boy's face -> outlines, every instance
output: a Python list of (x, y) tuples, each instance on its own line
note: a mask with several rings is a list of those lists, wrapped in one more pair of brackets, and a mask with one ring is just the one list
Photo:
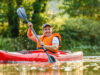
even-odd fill
[(43, 30), (43, 35), (48, 36), (50, 36), (52, 33), (52, 28), (49, 26), (47, 26), (44, 28), (43, 28), (42, 32)]

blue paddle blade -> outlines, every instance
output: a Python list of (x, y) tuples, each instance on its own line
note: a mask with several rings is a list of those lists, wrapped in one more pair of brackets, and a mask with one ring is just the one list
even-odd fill
[(17, 13), (20, 17), (28, 22), (25, 10), (23, 7), (21, 7), (17, 9)]

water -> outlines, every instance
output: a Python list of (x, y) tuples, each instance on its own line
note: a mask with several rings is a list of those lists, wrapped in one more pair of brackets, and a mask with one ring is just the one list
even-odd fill
[(100, 75), (100, 57), (98, 56), (90, 56), (86, 57), (86, 55), (82, 61), (78, 61), (64, 62), (58, 62), (53, 64), (51, 63), (52, 64), (48, 63), (38, 63), (22, 64), (23, 63), (17, 64), (0, 64), (0, 75)]

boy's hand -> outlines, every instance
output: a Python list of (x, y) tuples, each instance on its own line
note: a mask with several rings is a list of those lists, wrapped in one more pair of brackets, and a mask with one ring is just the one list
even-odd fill
[(33, 24), (30, 22), (28, 22), (28, 27), (33, 27)]
[(44, 46), (44, 43), (42, 42), (39, 43), (41, 44), (39, 45)]

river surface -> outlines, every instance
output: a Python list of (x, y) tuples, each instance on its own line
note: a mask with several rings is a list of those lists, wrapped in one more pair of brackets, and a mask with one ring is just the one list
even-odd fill
[(51, 64), (53, 63), (49, 64), (51, 63), (29, 63), (31, 64), (27, 63), (23, 63), (17, 64), (19, 63), (8, 64), (10, 63), (6, 64), (0, 64), (0, 75), (100, 75), (100, 56), (84, 56), (83, 60), (82, 61), (78, 61), (62, 62), (58, 62)]

